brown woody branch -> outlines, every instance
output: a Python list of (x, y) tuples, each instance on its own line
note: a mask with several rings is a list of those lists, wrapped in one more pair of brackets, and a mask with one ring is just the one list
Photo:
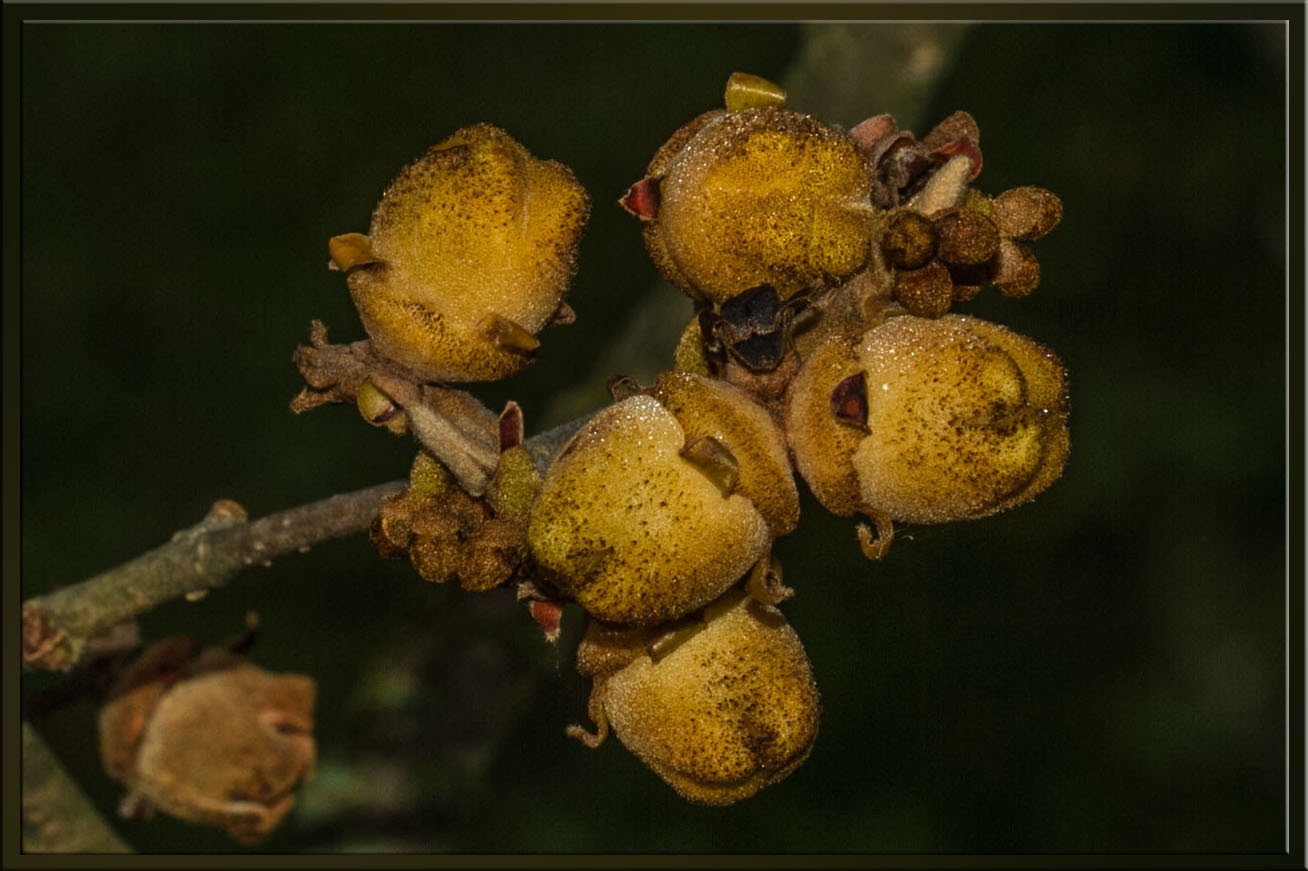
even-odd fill
[[(397, 480), (292, 508), (249, 523), (241, 506), (229, 500), (220, 500), (201, 523), (176, 533), (168, 543), (95, 577), (25, 602), (22, 611), (22, 655), (26, 666), (51, 670), (67, 670), (95, 654), (103, 639), (117, 633), (123, 622), (166, 602), (186, 596), (194, 597), (223, 585), (246, 567), (271, 561), (328, 540), (368, 530), (383, 499), (404, 489), (406, 481)], [(525, 445), (542, 469), (589, 416), (583, 417), (526, 440)]]
[(83, 658), (95, 638), (126, 620), (168, 601), (219, 587), (249, 565), (270, 563), (275, 558), (304, 549), (324, 541), (366, 529), (376, 515), (381, 500), (403, 489), (404, 481), (395, 481), (335, 496), (249, 522), (241, 506), (229, 500), (220, 500), (201, 523), (176, 533), (169, 542), (101, 575), (25, 602), (22, 611), (22, 655), (27, 665), (53, 670), (68, 670)]

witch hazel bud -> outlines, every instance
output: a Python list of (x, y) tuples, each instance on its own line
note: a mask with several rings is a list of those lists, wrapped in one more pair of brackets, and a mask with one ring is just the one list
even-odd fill
[(347, 272), (351, 295), (376, 352), (431, 381), (466, 382), (500, 379), (527, 366), (539, 344), (536, 335), (549, 322), (567, 319), (563, 296), (575, 268), (576, 250), (589, 213), (589, 197), (565, 165), (533, 157), (504, 131), (484, 123), (458, 130), (400, 173), (384, 194), (373, 215), (369, 235), (345, 234), (331, 239), (328, 249), (335, 267)]
[(993, 280), (994, 287), (1004, 296), (1017, 298), (1028, 295), (1038, 286), (1040, 278), (1040, 267), (1037, 259), (1028, 244), (1011, 239), (1003, 239), (999, 245)]
[(532, 509), (527, 533), (530, 551), (549, 583), (597, 619), (615, 623), (654, 624), (674, 619), (711, 601), (739, 579), (765, 554), (772, 539), (793, 530), (798, 518), (798, 500), (781, 433), (766, 411), (735, 387), (690, 373), (679, 372), (662, 375), (649, 390), (631, 394), (595, 415), (564, 448), (547, 473)]
[(1042, 187), (1024, 186), (1006, 191), (994, 197), (990, 204), (990, 214), (1003, 237), (1029, 242), (1037, 240), (1048, 234), (1060, 223), (1062, 216), (1062, 202), (1056, 195)]
[(202, 650), (188, 639), (168, 638), (149, 649), (118, 678), (99, 714), (101, 753), (107, 772), (130, 790), (121, 805), (126, 813), (148, 815), (155, 807), (184, 820), (217, 826), (243, 842), (257, 842), (271, 833), (294, 806), (294, 788), (313, 771), (316, 754), (313, 732), (315, 681), (302, 675), (270, 673), (219, 646)]
[(793, 383), (787, 398), (786, 428), (798, 468), (823, 506), (839, 515), (865, 514), (914, 523), (941, 523), (983, 517), (1030, 500), (1060, 477), (1068, 452), (1068, 400), (1064, 368), (1054, 355), (1039, 344), (999, 326), (973, 318), (950, 315), (934, 320), (903, 316), (890, 318), (861, 335), (832, 335), (817, 348)]
[(850, 134), (783, 106), (784, 92), (762, 79), (737, 73), (726, 90), (727, 109), (703, 114), (678, 130), (656, 154), (642, 179), (624, 196), (623, 205), (640, 218), (648, 250), (661, 273), (694, 298), (719, 303), (757, 285), (771, 284), (785, 299), (805, 288), (836, 284), (858, 271), (868, 259), (874, 213), (869, 200), (871, 177), (868, 163)]
[(734, 588), (697, 615), (659, 630), (618, 631), (593, 621), (578, 651), (578, 670), (595, 678), (588, 711), (599, 729), (594, 735), (574, 725), (568, 733), (595, 748), (611, 729), (632, 753), (687, 800), (710, 805), (727, 805), (748, 797), (788, 776), (808, 757), (816, 737), (819, 717), (819, 696), (803, 646), (780, 612)]

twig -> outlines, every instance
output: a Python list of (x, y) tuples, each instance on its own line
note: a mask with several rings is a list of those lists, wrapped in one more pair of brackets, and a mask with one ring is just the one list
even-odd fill
[(248, 565), (269, 564), (274, 558), (368, 528), (384, 498), (403, 489), (406, 482), (395, 481), (328, 498), (247, 523), (243, 508), (228, 500), (220, 500), (200, 524), (175, 534), (170, 542), (103, 574), (24, 603), (22, 614), (22, 653), (26, 664), (52, 670), (67, 670), (79, 662), (90, 640), (114, 625), (176, 598), (197, 595), (222, 585)]
[(33, 728), (25, 720), (22, 724), (22, 848), (27, 853), (127, 853), (132, 851), (111, 828), (68, 774), (65, 768)]
[(293, 412), (300, 413), (328, 404), (343, 403), (356, 404), (367, 421), (399, 435), (411, 431), (418, 441), (450, 471), (465, 491), (475, 497), (483, 494), (493, 474), (499, 453), (495, 436), (496, 416), (469, 393), (447, 385), (432, 384), (395, 361), (375, 354), (369, 339), (340, 345), (328, 343), (326, 325), (315, 319), (310, 325), (310, 344), (297, 347), (293, 359), (307, 385), (289, 404)]
[[(247, 523), (244, 508), (229, 500), (218, 501), (203, 522), (175, 534), (170, 542), (100, 575), (24, 603), (22, 611), (22, 656), (27, 667), (66, 671), (94, 653), (96, 639), (119, 624), (175, 598), (198, 596), (223, 585), (250, 564), (269, 565), (272, 560), (328, 540), (366, 530), (377, 515), (381, 500), (404, 489), (406, 481), (397, 480), (293, 508)], [(529, 439), (524, 443), (542, 471), (590, 415), (586, 415)]]

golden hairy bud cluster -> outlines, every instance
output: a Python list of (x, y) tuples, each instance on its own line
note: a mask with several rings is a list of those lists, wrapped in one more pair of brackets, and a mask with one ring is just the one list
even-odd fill
[(1060, 476), (1068, 451), (1068, 400), (1064, 368), (1049, 350), (1002, 327), (973, 318), (951, 315), (935, 320), (906, 316), (892, 317), (860, 334), (833, 332), (810, 355), (789, 389), (786, 407), (786, 430), (798, 468), (823, 507), (839, 515), (877, 512), (896, 520), (920, 523), (943, 523), (987, 516), (1033, 498)]
[(1039, 283), (1040, 269), (1030, 244), (1050, 232), (1061, 221), (1062, 201), (1045, 189), (1029, 186), (1009, 190), (992, 199), (969, 189), (964, 195), (962, 206), (937, 212), (930, 218), (910, 208), (901, 209), (890, 221), (881, 239), (881, 252), (888, 266), (894, 269), (894, 299), (913, 315), (932, 318), (943, 316), (954, 303), (972, 299), (987, 281), (1007, 297), (1022, 297), (1033, 291)]
[(492, 589), (508, 581), (526, 554), (525, 525), (532, 498), (541, 479), (529, 454), (519, 445), (502, 452), (495, 473), (483, 498), (474, 498), (457, 485), (450, 473), (426, 451), (418, 453), (411, 468), (408, 489), (384, 501), (369, 533), (374, 546), (384, 558), (409, 558), (420, 577), (431, 583), (442, 583), (457, 575), (462, 588), (477, 592)]
[(533, 506), (529, 535), (531, 553), (549, 581), (593, 618), (577, 657), (580, 672), (595, 679), (588, 711), (600, 730), (593, 736), (574, 726), (569, 732), (594, 748), (611, 726), (625, 746), (684, 797), (702, 803), (727, 805), (787, 776), (808, 755), (817, 731), (817, 693), (802, 644), (773, 604), (789, 594), (770, 565), (771, 540), (792, 531), (798, 520), (798, 497), (782, 433), (766, 409), (734, 386), (693, 373), (669, 372), (599, 413), (574, 437), (551, 466)]
[(151, 646), (118, 675), (99, 714), (99, 742), (102, 761), (107, 773), (130, 790), (121, 805), (125, 814), (147, 816), (156, 808), (182, 819), (221, 827), (240, 841), (255, 842), (267, 836), (294, 806), (294, 788), (314, 771), (316, 751), (312, 732), (316, 683), (306, 676), (269, 673), (222, 647), (201, 649), (190, 639), (172, 636)]
[(659, 632), (623, 630), (592, 624), (578, 651), (578, 670), (596, 678), (588, 710), (601, 731), (592, 736), (574, 727), (572, 734), (595, 746), (610, 726), (625, 746), (686, 799), (718, 806), (738, 801), (787, 776), (807, 758), (817, 735), (819, 699), (811, 668), (798, 636), (775, 607), (759, 602), (737, 588), (699, 613)]
[(385, 192), (372, 217), (369, 237), (351, 233), (333, 238), (328, 246), (334, 265), (347, 271), (350, 293), (377, 353), (432, 381), (457, 382), (496, 380), (526, 367), (539, 343), (535, 334), (553, 320), (570, 316), (562, 298), (575, 269), (576, 250), (589, 213), (589, 197), (565, 165), (535, 158), (503, 130), (480, 123), (455, 132), (401, 172)]
[[(408, 556), (422, 577), (484, 591), (517, 577), (519, 593), (553, 641), (566, 602), (579, 604), (590, 624), (578, 652), (578, 669), (594, 681), (588, 709), (598, 731), (569, 733), (596, 747), (611, 728), (631, 751), (684, 797), (711, 805), (735, 802), (786, 776), (808, 756), (817, 732), (818, 697), (804, 648), (776, 606), (790, 595), (771, 550), (799, 521), (797, 470), (823, 507), (841, 516), (868, 515), (879, 536), (858, 528), (865, 556), (884, 554), (897, 522), (936, 524), (984, 517), (1033, 499), (1061, 475), (1068, 453), (1068, 396), (1064, 366), (1043, 346), (994, 324), (948, 312), (988, 282), (1009, 297), (1031, 292), (1040, 273), (1028, 246), (1058, 225), (1062, 203), (1045, 189), (1025, 186), (989, 198), (969, 186), (981, 170), (980, 129), (967, 112), (953, 112), (920, 141), (882, 114), (846, 131), (786, 107), (782, 89), (758, 77), (736, 73), (728, 82), (723, 109), (704, 113), (673, 133), (620, 203), (641, 222), (647, 248), (660, 272), (694, 299), (696, 310), (673, 355), (674, 367), (646, 387), (614, 381), (614, 402), (586, 421), (539, 472), (522, 441), (522, 419), (515, 403), (499, 419), (500, 449), (467, 452), (491, 480), (451, 474), (455, 461), (424, 452), (414, 463), (408, 491), (385, 502), (371, 533), (384, 556)], [(332, 246), (377, 349), (425, 377), (452, 381), (499, 377), (522, 365), (535, 345), (534, 333), (558, 313), (587, 199), (563, 167), (535, 160), (499, 130), (480, 125), (455, 134), (399, 177), (374, 215), (372, 237), (337, 237)], [(352, 395), (368, 421), (401, 429), (400, 410), (419, 428), (422, 408), (379, 382)]]

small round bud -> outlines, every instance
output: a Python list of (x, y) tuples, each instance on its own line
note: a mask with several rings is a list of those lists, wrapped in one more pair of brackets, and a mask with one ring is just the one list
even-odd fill
[(911, 270), (923, 267), (935, 257), (937, 243), (935, 230), (932, 222), (922, 215), (911, 211), (904, 211), (892, 221), (883, 236), (881, 241), (882, 251), (888, 264), (896, 268)]
[(936, 218), (934, 223), (938, 238), (937, 257), (948, 265), (973, 266), (985, 263), (992, 259), (998, 251), (999, 234), (993, 222), (982, 214), (968, 209), (953, 209)]
[(383, 426), (402, 413), (402, 409), (388, 396), (371, 382), (367, 380), (359, 389), (356, 396), (357, 407), (362, 417), (368, 422), (374, 425)]
[(896, 273), (893, 291), (894, 298), (911, 314), (927, 318), (939, 318), (948, 312), (954, 298), (954, 286), (948, 269), (940, 263), (934, 261), (919, 269), (902, 271)]
[(982, 285), (978, 284), (959, 283), (955, 282), (953, 285), (953, 302), (966, 302), (976, 297), (982, 289)]
[(1003, 192), (992, 200), (990, 214), (1003, 237), (1027, 241), (1035, 241), (1048, 234), (1060, 223), (1062, 215), (1062, 201), (1052, 192), (1036, 186), (1023, 186)]
[[(807, 758), (816, 737), (820, 703), (808, 660), (799, 638), (776, 608), (757, 601), (736, 589), (705, 609), (702, 620), (693, 619), (652, 641), (639, 654), (623, 656), (611, 650), (588, 658), (620, 666), (613, 674), (597, 679), (594, 716), (605, 719), (626, 747), (687, 800), (712, 805), (726, 805), (748, 797), (787, 776)], [(583, 651), (595, 633), (588, 632)]]
[(771, 284), (784, 299), (811, 285), (838, 282), (858, 271), (868, 259), (872, 228), (869, 166), (849, 134), (779, 105), (705, 114), (679, 130), (656, 155), (645, 175), (660, 179), (657, 218), (641, 222), (647, 245), (655, 264), (666, 277), (694, 297), (720, 303), (758, 284)]
[(1005, 239), (1000, 242), (993, 282), (996, 287), (1004, 296), (1018, 298), (1028, 295), (1038, 286), (1040, 277), (1039, 263), (1029, 245), (1009, 239)]
[(339, 268), (347, 269), (351, 294), (376, 351), (430, 380), (454, 382), (493, 380), (525, 368), (539, 343), (534, 335), (554, 318), (575, 267), (575, 253), (589, 210), (588, 197), (566, 166), (536, 159), (503, 131), (483, 123), (459, 130), (405, 169), (388, 188), (373, 215), (369, 238), (354, 234), (334, 238), (328, 248)]

